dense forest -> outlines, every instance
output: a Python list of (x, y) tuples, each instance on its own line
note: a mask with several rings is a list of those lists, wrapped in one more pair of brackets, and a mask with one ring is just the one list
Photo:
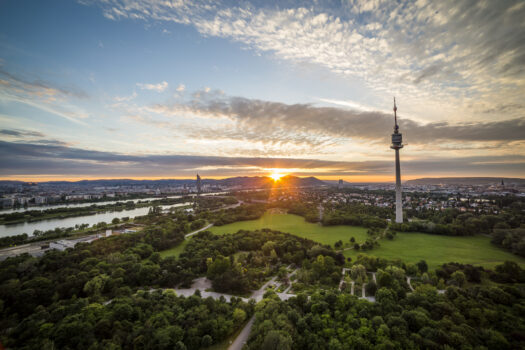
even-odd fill
[(420, 287), (413, 293), (400, 297), (389, 288), (383, 287), (376, 292), (376, 302), (372, 303), (352, 296), (331, 291), (319, 291), (308, 298), (304, 294), (284, 302), (268, 292), (265, 299), (256, 306), (256, 317), (248, 345), (248, 349), (334, 349), (489, 349), (517, 349), (525, 347), (525, 328), (523, 291), (511, 286), (498, 287), (478, 286), (466, 288), (448, 287), (444, 294), (438, 294), (435, 287), (426, 285)]

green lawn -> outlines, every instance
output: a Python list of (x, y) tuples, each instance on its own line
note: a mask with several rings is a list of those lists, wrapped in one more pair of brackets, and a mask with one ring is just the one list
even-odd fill
[[(174, 256), (178, 258), (180, 254), (181, 254), (185, 247), (188, 243), (188, 239), (185, 239), (184, 241), (177, 246), (174, 247), (160, 252), (161, 257), (164, 258), (171, 256)], [(188, 238), (191, 239), (191, 238), (192, 237)]]
[(334, 243), (341, 239), (345, 243), (349, 242), (350, 238), (354, 237), (357, 242), (364, 242), (368, 236), (366, 228), (351, 226), (334, 226), (324, 227), (317, 224), (306, 222), (303, 217), (290, 214), (274, 214), (267, 212), (260, 219), (247, 221), (243, 221), (221, 226), (210, 227), (210, 231), (216, 234), (230, 234), (235, 233), (240, 230), (256, 230), (264, 228), (285, 232), (333, 246)]
[[(382, 239), (379, 247), (364, 253), (388, 259), (399, 258), (408, 263), (415, 263), (422, 259), (426, 260), (429, 268), (433, 269), (446, 262), (456, 262), (473, 264), (491, 268), (507, 260), (516, 261), (525, 267), (525, 259), (492, 245), (489, 238), (484, 236), (464, 237), (457, 237), (433, 235), (421, 233), (398, 233), (393, 241)], [(357, 242), (363, 242), (367, 239), (366, 229), (362, 227), (346, 226), (332, 226), (324, 227), (317, 224), (309, 223), (299, 216), (288, 214), (278, 214), (266, 212), (260, 219), (233, 223), (228, 225), (213, 227), (209, 230), (216, 234), (231, 234), (241, 230), (255, 230), (265, 228), (286, 232), (325, 244), (333, 245), (336, 241), (341, 240), (345, 243), (349, 242), (350, 237), (354, 236)], [(161, 257), (174, 256), (178, 257), (188, 242), (187, 239), (178, 246), (161, 252)], [(344, 255), (354, 258), (362, 251), (345, 250)]]
[[(422, 259), (426, 261), (431, 270), (446, 262), (453, 262), (466, 263), (474, 265), (479, 265), (490, 268), (502, 263), (506, 260), (510, 260), (525, 265), (525, 259), (492, 245), (489, 237), (482, 236), (460, 237), (443, 236), (420, 233), (398, 233), (392, 242), (383, 238), (380, 242), (380, 247), (374, 249), (366, 252), (365, 254), (391, 259), (399, 258), (408, 263), (416, 263)], [(361, 252), (353, 250), (347, 250), (344, 255), (354, 258)]]

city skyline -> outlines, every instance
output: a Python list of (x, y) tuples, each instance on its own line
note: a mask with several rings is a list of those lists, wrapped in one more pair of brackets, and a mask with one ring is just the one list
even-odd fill
[(193, 178), (197, 172), (204, 178), (224, 178), (238, 175), (257, 176), (279, 173), (355, 182), (394, 182), (395, 175), (389, 138), (392, 128), (392, 98), (395, 94), (405, 143), (410, 146), (403, 150), (403, 181), (420, 177), (459, 176), (525, 177), (525, 109), (524, 28), (525, 3), (518, 1), (492, 2), (434, 2), (350, 1), (341, 5), (328, 2), (299, 6), (291, 2), (199, 2), (85, 0), (48, 3), (5, 1), (0, 6), (0, 179), (34, 181), (131, 178), (136, 179)]

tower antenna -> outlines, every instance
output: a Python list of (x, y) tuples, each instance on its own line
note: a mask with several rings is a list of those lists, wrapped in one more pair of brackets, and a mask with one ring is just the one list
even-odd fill
[(398, 129), (399, 129), (397, 121), (397, 109), (395, 97), (394, 95), (394, 108), (393, 108), (395, 120), (395, 125), (394, 129), (395, 133), (398, 133)]

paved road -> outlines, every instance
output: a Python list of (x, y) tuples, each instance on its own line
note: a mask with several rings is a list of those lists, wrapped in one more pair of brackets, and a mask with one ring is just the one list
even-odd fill
[(249, 336), (254, 322), (255, 316), (255, 314), (248, 322), (241, 332), (232, 344), (229, 346), (228, 350), (241, 350), (246, 342), (247, 342)]
[(210, 224), (198, 230), (192, 232), (185, 235), (186, 238), (196, 234), (202, 231), (204, 231), (208, 229), (213, 226), (213, 223)]

